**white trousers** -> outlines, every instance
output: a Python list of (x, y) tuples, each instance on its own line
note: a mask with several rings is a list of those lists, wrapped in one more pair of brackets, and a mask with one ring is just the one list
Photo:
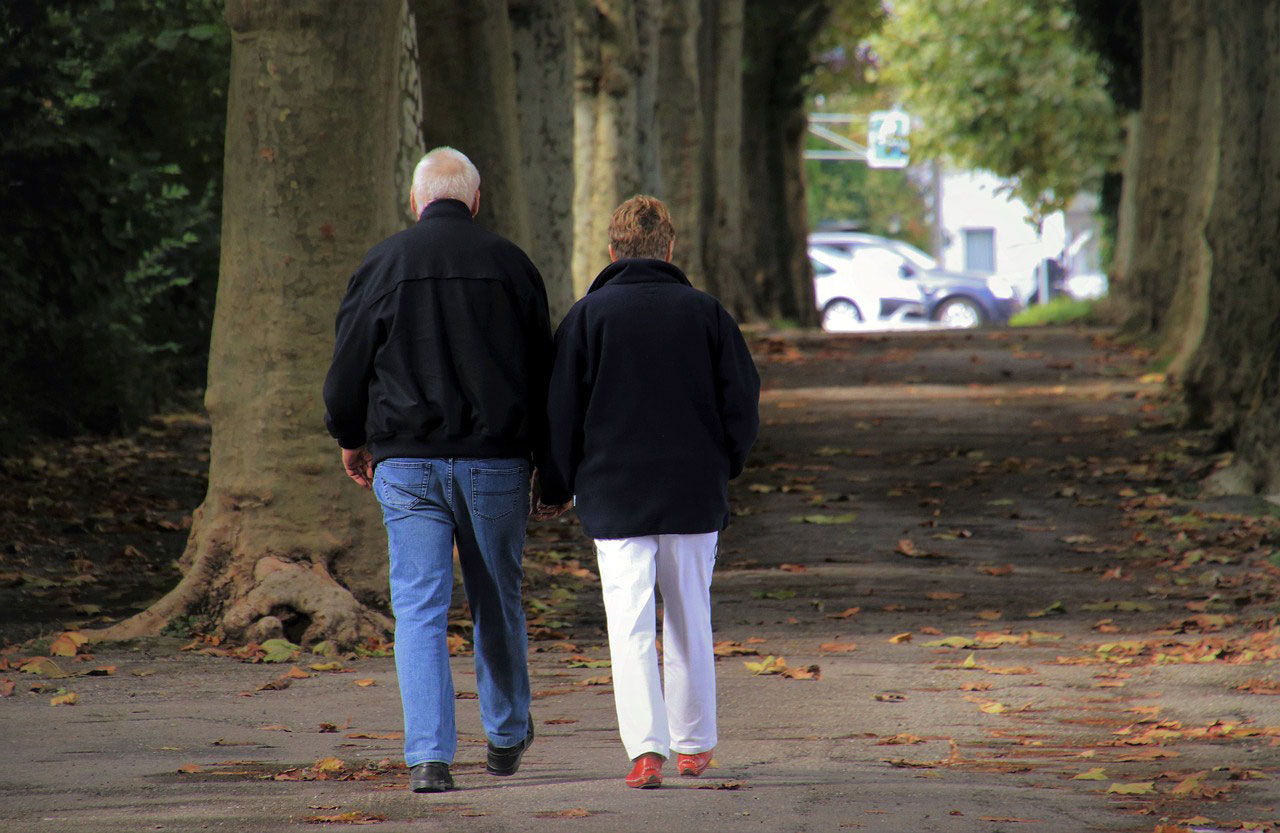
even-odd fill
[[(694, 754), (711, 750), (717, 745), (715, 675), (710, 608), (710, 589), (719, 533), (679, 534), (595, 540), (606, 613), (615, 701), (621, 739), (630, 760), (651, 752), (668, 758), (671, 752)], [(664, 610), (662, 642), (665, 689), (659, 677), (656, 641), (655, 582), (662, 595)]]

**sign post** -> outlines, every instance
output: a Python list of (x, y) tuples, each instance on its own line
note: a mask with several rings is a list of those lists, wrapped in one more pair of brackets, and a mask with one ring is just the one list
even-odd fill
[(870, 114), (868, 125), (868, 136), (866, 162), (869, 168), (903, 168), (908, 165), (909, 157), (910, 116), (902, 110), (895, 109), (886, 111), (875, 111)]

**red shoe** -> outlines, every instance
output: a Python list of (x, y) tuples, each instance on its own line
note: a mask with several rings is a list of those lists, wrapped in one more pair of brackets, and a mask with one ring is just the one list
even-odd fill
[(712, 760), (713, 750), (703, 752), (691, 755), (681, 753), (677, 755), (677, 768), (681, 776), (690, 777), (697, 777), (704, 771)]
[(656, 753), (644, 753), (635, 760), (632, 770), (625, 778), (625, 782), (628, 787), (645, 789), (661, 787), (662, 777), (661, 769), (664, 759)]

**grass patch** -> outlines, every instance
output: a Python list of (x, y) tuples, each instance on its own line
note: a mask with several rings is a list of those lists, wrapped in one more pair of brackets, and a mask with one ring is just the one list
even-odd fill
[(1094, 311), (1096, 301), (1056, 298), (1045, 304), (1033, 305), (1015, 314), (1009, 321), (1011, 327), (1050, 326), (1072, 324), (1095, 324), (1100, 322)]

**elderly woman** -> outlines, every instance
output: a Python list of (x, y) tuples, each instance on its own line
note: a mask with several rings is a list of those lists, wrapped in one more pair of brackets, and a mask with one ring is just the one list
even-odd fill
[[(547, 505), (573, 500), (583, 528), (595, 541), (607, 617), (616, 707), (621, 738), (633, 766), (625, 781), (632, 788), (660, 787), (663, 763), (674, 750), (681, 775), (697, 776), (707, 767), (717, 742), (715, 680), (709, 591), (719, 534), (729, 521), (727, 483), (741, 472), (758, 428), (759, 377), (737, 325), (715, 298), (696, 289), (671, 261), (675, 235), (667, 208), (656, 198), (636, 195), (614, 211), (609, 229), (611, 261), (559, 326), (549, 397), (550, 463), (543, 475), (541, 500)], [(659, 675), (655, 628), (655, 582), (663, 598), (663, 680)]]

